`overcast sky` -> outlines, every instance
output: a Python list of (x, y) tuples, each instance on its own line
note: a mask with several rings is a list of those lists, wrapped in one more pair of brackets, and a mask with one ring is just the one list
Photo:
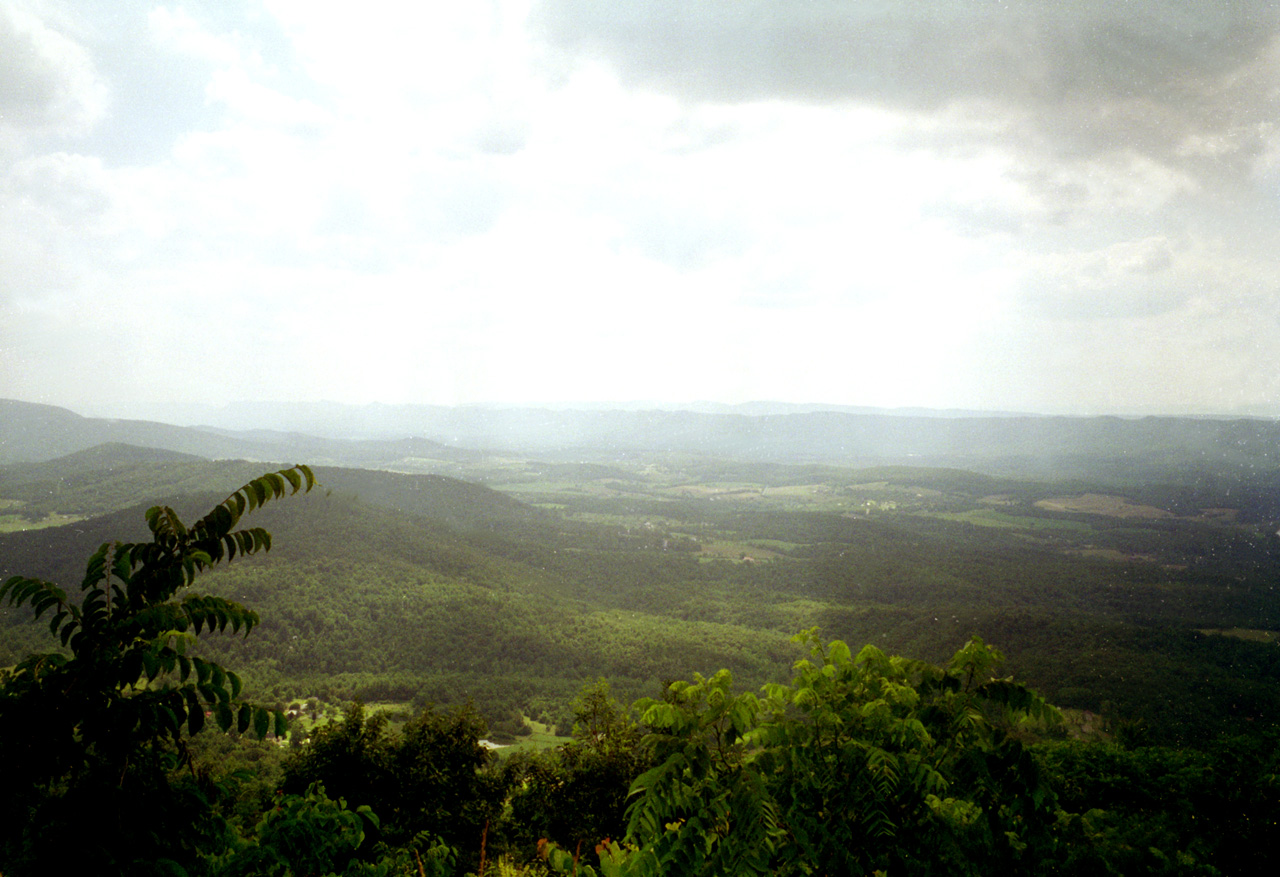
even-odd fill
[(328, 3), (321, 0), (0, 0), (0, 396), (56, 404), (87, 414), (154, 417), (183, 403), (294, 399), (352, 402), (782, 401), (1071, 413), (1280, 413), (1280, 12), (1269, 2), (905, 2), (866, 0), (564, 0)]

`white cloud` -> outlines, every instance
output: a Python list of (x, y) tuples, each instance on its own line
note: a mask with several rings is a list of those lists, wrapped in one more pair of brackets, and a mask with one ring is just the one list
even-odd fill
[(0, 4), (0, 134), (58, 134), (69, 135), (82, 134), (105, 115), (108, 104), (107, 89), (100, 79), (91, 58), (82, 45), (39, 16), (40, 7), (21, 3)]
[(1109, 319), (1157, 314), (1181, 308), (1193, 294), (1202, 279), (1195, 276), (1188, 264), (1180, 264), (1170, 241), (1161, 235), (1137, 240), (1116, 242), (1100, 249), (1048, 254), (1028, 266), (1027, 291), (1023, 303), (1031, 311), (1050, 318), (1081, 319)]
[[(28, 122), (9, 120), (11, 161), (0, 162), (0, 284), (6, 395), (55, 384), (66, 400), (218, 394), (397, 401), (775, 398), (870, 404), (1090, 410), (1280, 404), (1269, 374), (1280, 374), (1275, 193), (1275, 41), (1265, 34), (1230, 38), (1230, 16), (1169, 14), (1170, 32), (1149, 43), (1121, 38), (1152, 33), (1159, 22), (1091, 6), (1045, 18), (1030, 13), (987, 32), (957, 9), (848, 18), (840, 4), (810, 4), (760, 18), (761, 7), (690, 3), (683, 26), (619, 10), (549, 3), (374, 4), (357, 11), (333, 3), (127, 4), (120, 20), (56, 2), (6, 7), (0, 37), (30, 50), (6, 60), (48, 85)], [(112, 369), (86, 370), (86, 319), (112, 340)], [(865, 44), (864, 25), (890, 40), (876, 56), (850, 60), (835, 33)], [(786, 49), (757, 71), (750, 39), (765, 34)], [(944, 53), (938, 68), (888, 64), (909, 49)], [(543, 28), (554, 9), (570, 9), (569, 32)], [(949, 22), (977, 43), (940, 44)], [(961, 72), (964, 51), (997, 66)], [(657, 33), (685, 40), (681, 54), (652, 40)]]

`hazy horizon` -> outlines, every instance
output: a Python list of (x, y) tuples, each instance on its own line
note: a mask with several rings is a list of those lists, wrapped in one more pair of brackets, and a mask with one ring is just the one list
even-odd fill
[(1131, 411), (1025, 411), (990, 409), (864, 406), (814, 402), (786, 402), (778, 400), (752, 400), (736, 403), (724, 403), (711, 400), (669, 401), (648, 400), (562, 401), (427, 403), (346, 402), (322, 399), (265, 400), (241, 399), (215, 403), (178, 403), (101, 406), (57, 403), (13, 396), (16, 401), (51, 405), (88, 418), (149, 421), (180, 426), (209, 426), (234, 429), (274, 428), (269, 421), (273, 411), (284, 420), (300, 413), (313, 414), (327, 409), (336, 412), (358, 413), (380, 408), (391, 411), (419, 406), (464, 409), (578, 411), (690, 411), (703, 413), (760, 414), (802, 413), (823, 411), (930, 417), (1060, 417), (1075, 418), (1114, 417), (1132, 419), (1149, 417), (1200, 419), (1277, 419), (1276, 415), (1249, 412)]
[(849, 4), (642, 0), (620, 6), (572, 0), (498, 0), (442, 7), (394, 2), (357, 9), (286, 0), (78, 3), (68, 0), (0, 0), (0, 396), (57, 405), (92, 416), (156, 418), (234, 399), (328, 399), (347, 404), (576, 405), (647, 399), (663, 405), (754, 402), (1060, 415), (1280, 416), (1280, 32), (1280, 9), (1264, 2), (1170, 3)]

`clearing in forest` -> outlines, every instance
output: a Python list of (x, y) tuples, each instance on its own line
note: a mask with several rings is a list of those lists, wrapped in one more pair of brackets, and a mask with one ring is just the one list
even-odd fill
[(1121, 518), (1160, 519), (1170, 519), (1175, 517), (1174, 513), (1153, 506), (1134, 504), (1124, 497), (1106, 494), (1087, 493), (1079, 496), (1050, 498), (1038, 501), (1034, 505), (1047, 511), (1095, 514)]

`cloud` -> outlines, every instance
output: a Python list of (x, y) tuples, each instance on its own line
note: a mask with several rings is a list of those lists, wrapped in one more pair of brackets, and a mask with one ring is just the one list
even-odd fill
[(48, 135), (81, 135), (105, 115), (108, 106), (107, 91), (88, 52), (73, 38), (29, 11), (22, 4), (0, 4), (0, 132)]
[(1254, 156), (1261, 150), (1277, 83), (1276, 43), (1280, 13), (1273, 5), (1250, 2), (1121, 4), (1092, 0), (1064, 5), (1050, 0), (980, 4), (957, 1), (925, 4), (853, 3), (831, 0), (803, 3), (642, 0), (625, 4), (604, 4), (583, 0), (545, 0), (534, 17), (545, 40), (566, 54), (607, 59), (627, 82), (697, 101), (736, 103), (773, 99), (826, 103), (872, 103), (910, 113), (962, 112), (978, 120), (993, 120), (997, 136), (1069, 158), (1124, 151), (1186, 161), (1210, 148), (1219, 164), (1226, 152)]
[(1024, 309), (1050, 319), (1082, 320), (1119, 319), (1157, 315), (1179, 309), (1199, 288), (1203, 278), (1195, 276), (1186, 254), (1175, 255), (1174, 245), (1163, 235), (1118, 242), (1096, 250), (1082, 250), (1049, 254), (1035, 260), (1028, 273), (1026, 294), (1021, 303)]
[[(377, 4), (358, 10), (297, 0), (100, 4), (23, 0), (0, 11), (0, 62), (22, 74), (0, 80), (10, 140), (0, 170), (0, 303), (7, 387), (61, 383), (65, 400), (222, 393), (251, 397), (276, 389), (299, 397), (433, 401), (795, 397), (864, 404), (1071, 409), (1104, 397), (1123, 407), (1158, 391), (1211, 409), (1221, 384), (1280, 362), (1275, 197), (1280, 188), (1280, 126), (1272, 122), (1279, 75), (1272, 13), (1247, 4), (900, 3), (518, 0), (440, 5)], [(88, 370), (86, 322), (113, 344), (113, 368)], [(1177, 351), (1192, 351), (1215, 381), (1210, 388)], [(1268, 384), (1241, 380), (1255, 404), (1265, 404)], [(1130, 368), (1121, 392), (1107, 369)], [(40, 88), (2, 91), (23, 76)]]

